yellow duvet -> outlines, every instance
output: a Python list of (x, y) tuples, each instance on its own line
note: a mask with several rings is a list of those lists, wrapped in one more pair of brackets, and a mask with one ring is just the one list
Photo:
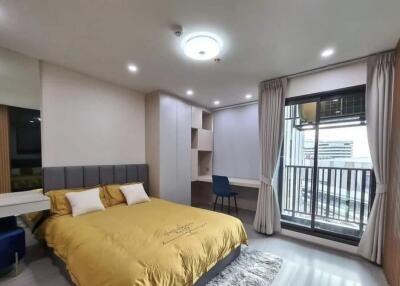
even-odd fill
[(185, 206), (154, 198), (149, 202), (128, 206), (124, 204), (114, 206), (102, 211), (75, 217), (68, 215), (49, 218), (43, 226), (43, 233), (49, 247), (53, 248), (55, 253), (65, 262), (72, 279), (78, 285), (84, 286), (109, 285), (191, 285), (220, 260), (230, 253), (234, 248), (247, 243), (247, 237), (241, 221), (230, 216), (205, 210)]

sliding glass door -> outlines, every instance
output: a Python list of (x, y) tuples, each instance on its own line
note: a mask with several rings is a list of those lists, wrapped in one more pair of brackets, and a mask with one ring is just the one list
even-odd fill
[(280, 174), (280, 203), (283, 223), (287, 226), (331, 237), (335, 237), (353, 241), (357, 241), (363, 232), (368, 216), (374, 193), (374, 184), (372, 166), (367, 142), (364, 97), (364, 86), (325, 94), (315, 95), (297, 100), (289, 100), (285, 108), (285, 125), (284, 142), (281, 155)]
[[(314, 161), (310, 154), (314, 154), (314, 150), (316, 135), (316, 125), (315, 118), (309, 122), (310, 126), (304, 129), (300, 128), (301, 120), (298, 113), (306, 110), (316, 115), (316, 105), (315, 101), (310, 103), (303, 103), (290, 105), (286, 106), (285, 113), (285, 133), (283, 149), (284, 150), (283, 163), (283, 184), (281, 210), (282, 210), (282, 219), (291, 221), (294, 224), (310, 227), (312, 222), (313, 192)], [(310, 150), (310, 153), (305, 152), (305, 150)]]

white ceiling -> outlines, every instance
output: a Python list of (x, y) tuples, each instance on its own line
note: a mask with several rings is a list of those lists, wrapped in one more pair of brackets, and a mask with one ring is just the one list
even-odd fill
[[(191, 87), (195, 92), (191, 100), (205, 106), (213, 107), (212, 102), (216, 99), (221, 100), (221, 106), (244, 102), (245, 93), (257, 94), (257, 83), (263, 80), (350, 59), (393, 48), (400, 35), (400, 0), (394, 0), (246, 0), (72, 0), (2, 0), (0, 4), (0, 45), (10, 49), (146, 93), (156, 89), (162, 89), (186, 98), (185, 90)], [(207, 62), (196, 62), (185, 58), (180, 48), (180, 39), (173, 35), (170, 26), (177, 23), (184, 27), (184, 35), (196, 31), (207, 31), (217, 33), (225, 41), (221, 63)], [(323, 60), (319, 55), (325, 47), (333, 47), (338, 51), (331, 58)], [(127, 62), (138, 64), (139, 72), (134, 75), (126, 71)]]

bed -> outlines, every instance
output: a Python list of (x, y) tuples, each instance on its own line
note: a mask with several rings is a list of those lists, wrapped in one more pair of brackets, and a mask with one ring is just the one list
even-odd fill
[[(64, 263), (74, 284), (82, 286), (89, 285), (205, 285), (227, 265), (239, 255), (241, 244), (247, 244), (247, 237), (241, 222), (234, 217), (201, 209), (186, 206), (151, 197), (150, 202), (129, 206), (121, 204), (110, 207), (105, 210), (76, 217), (69, 215), (50, 217), (39, 227), (47, 244)], [(147, 165), (116, 165), (111, 166), (60, 167), (44, 168), (44, 191), (67, 188), (82, 187), (139, 181), (143, 182), (148, 191), (148, 176)]]

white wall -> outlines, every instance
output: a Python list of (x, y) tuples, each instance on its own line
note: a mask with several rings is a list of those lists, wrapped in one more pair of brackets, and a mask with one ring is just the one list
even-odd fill
[(21, 54), (0, 47), (0, 104), (33, 109), (40, 109), (41, 101), (40, 76), (39, 65), (39, 61)]
[(288, 84), (287, 97), (292, 97), (310, 94), (320, 92), (343, 88), (365, 84), (366, 82), (366, 61), (362, 61), (356, 63), (332, 69), (293, 78), (290, 79)]
[[(221, 110), (214, 112), (214, 174), (224, 175), (243, 178), (257, 179), (259, 175), (259, 157), (258, 134), (258, 104), (242, 106)], [(293, 97), (365, 84), (366, 82), (366, 62), (363, 61), (351, 64), (324, 71), (318, 72), (289, 79), (287, 97)]]
[(42, 90), (42, 152), (43, 166), (58, 166), (135, 163), (145, 163), (145, 104), (144, 95), (56, 66), (44, 62), (41, 68)]
[(230, 177), (253, 179), (259, 179), (259, 150), (258, 127), (258, 104), (249, 104), (251, 105), (240, 106), (235, 108), (223, 109), (213, 113), (214, 121), (214, 148), (213, 173), (217, 175), (224, 175)]

